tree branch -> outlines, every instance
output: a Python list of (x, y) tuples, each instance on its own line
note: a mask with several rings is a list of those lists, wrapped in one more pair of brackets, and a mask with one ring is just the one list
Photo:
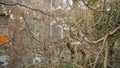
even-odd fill
[(23, 19), (25, 23), (26, 27), (26, 32), (29, 38), (31, 38), (36, 41), (46, 45), (50, 45), (46, 43), (45, 43), (42, 41), (36, 38), (35, 37), (31, 31), (31, 30), (28, 23), (27, 22), (25, 18), (25, 15), (23, 15)]
[(48, 14), (41, 10), (29, 7), (25, 5), (18, 3), (10, 4), (2, 2), (0, 2), (0, 4), (8, 6), (19, 6), (32, 10), (37, 11), (45, 15), (50, 16), (52, 15)]
[[(105, 12), (107, 15), (108, 13), (103, 10), (99, 11), (101, 10), (98, 10), (94, 9), (89, 6), (88, 6), (87, 2), (86, 4), (84, 0), (80, 0), (84, 3), (85, 6), (91, 10), (98, 12)], [(89, 3), (89, 2), (88, 1), (88, 3)]]
[[(96, 44), (103, 41), (105, 37), (105, 36), (98, 39), (99, 40), (93, 41), (89, 40), (88, 37), (85, 36), (82, 32), (81, 30), (79, 33), (83, 39), (87, 42), (92, 44)], [(108, 36), (112, 36), (118, 32), (119, 30), (120, 32), (120, 26), (119, 26), (112, 31), (106, 34), (108, 34)]]
[(104, 67), (105, 68), (107, 68), (108, 62), (108, 58), (109, 50), (108, 41), (106, 41), (105, 54), (104, 61), (104, 65), (103, 63)]
[(108, 34), (107, 34), (104, 39), (101, 50), (99, 51), (94, 62), (94, 64), (93, 68), (95, 68), (99, 59), (101, 53), (103, 52), (105, 45), (107, 45)]

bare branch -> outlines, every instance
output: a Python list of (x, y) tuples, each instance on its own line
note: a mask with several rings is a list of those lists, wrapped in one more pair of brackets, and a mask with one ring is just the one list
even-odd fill
[(105, 51), (104, 64), (104, 68), (107, 68), (108, 60), (108, 55), (109, 51), (108, 40), (106, 43)]
[[(98, 12), (106, 12), (104, 13), (108, 14), (106, 11), (102, 10), (100, 10), (102, 11), (91, 8), (88, 4), (86, 4), (84, 0), (80, 0), (84, 3), (85, 6), (91, 10)], [(88, 1), (88, 3), (89, 3), (89, 2)]]
[(43, 42), (40, 40), (36, 39), (34, 35), (33, 35), (27, 22), (24, 15), (23, 14), (23, 19), (25, 23), (26, 27), (26, 32), (28, 36), (36, 41), (41, 43), (44, 44), (48, 45), (48, 44)]
[(10, 4), (2, 2), (0, 2), (0, 4), (8, 6), (20, 6), (34, 11), (37, 11), (45, 15), (50, 16), (52, 15), (48, 14), (41, 10), (29, 7), (25, 5), (18, 3)]
[[(103, 41), (105, 37), (105, 36), (98, 39), (99, 40), (93, 41), (89, 40), (88, 37), (85, 36), (82, 32), (81, 30), (79, 34), (83, 37), (83, 39), (87, 42), (92, 44), (96, 44)], [(112, 31), (108, 33), (108, 36), (112, 36), (118, 32), (119, 30), (120, 32), (120, 26), (119, 26)]]
[(99, 59), (101, 53), (102, 53), (105, 46), (108, 38), (108, 34), (107, 34), (104, 39), (101, 50), (99, 52), (96, 57), (93, 68), (95, 68)]

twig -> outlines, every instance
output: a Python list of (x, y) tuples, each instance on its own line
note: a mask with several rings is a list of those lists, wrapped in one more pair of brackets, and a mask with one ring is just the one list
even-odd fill
[(41, 10), (29, 7), (25, 5), (18, 3), (11, 4), (2, 2), (0, 2), (0, 4), (8, 6), (19, 6), (32, 10), (37, 11), (45, 15), (50, 16), (52, 15), (48, 14)]
[(108, 54), (109, 52), (108, 41), (106, 42), (105, 53), (104, 64), (104, 68), (107, 68), (107, 63), (108, 65), (107, 61), (108, 63)]
[(28, 37), (30, 37), (34, 40), (43, 44), (48, 45), (50, 44), (45, 43), (40, 40), (36, 39), (32, 33), (28, 24), (26, 20), (24, 15), (23, 14), (23, 19), (25, 23), (26, 27), (26, 32), (28, 35)]
[(25, 23), (27, 31), (26, 29), (26, 32), (29, 33), (30, 37), (37, 41), (37, 42), (41, 42), (41, 41), (35, 38), (32, 34), (29, 26), (26, 20), (24, 15), (23, 14), (23, 19)]
[[(99, 40), (93, 41), (89, 40), (88, 37), (85, 36), (82, 32), (81, 30), (79, 33), (81, 36), (87, 43), (96, 44), (103, 41), (105, 37), (105, 36), (98, 39)], [(120, 26), (119, 26), (112, 31), (108, 33), (109, 36), (113, 36), (115, 34), (119, 31), (120, 31)]]
[(107, 15), (108, 13), (103, 10), (99, 11), (101, 10), (98, 10), (94, 9), (89, 6), (88, 7), (88, 3), (87, 5), (84, 0), (80, 0), (84, 3), (85, 6), (91, 10), (98, 12), (105, 12)]
[(97, 64), (100, 54), (102, 53), (104, 48), (106, 44), (106, 42), (108, 38), (108, 34), (107, 34), (104, 39), (101, 50), (99, 52), (96, 57), (93, 68), (95, 68)]

